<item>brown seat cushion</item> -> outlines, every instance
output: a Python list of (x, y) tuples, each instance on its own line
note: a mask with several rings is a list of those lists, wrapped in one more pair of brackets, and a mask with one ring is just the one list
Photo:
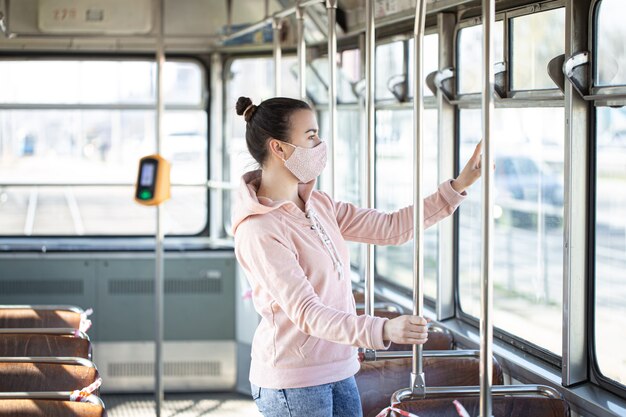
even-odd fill
[(0, 362), (0, 392), (27, 392), (50, 391), (69, 391), (78, 390), (88, 386), (94, 382), (99, 376), (96, 369), (87, 366), (21, 362), (15, 363)]
[[(410, 386), (411, 358), (360, 363), (362, 368), (355, 376), (361, 399), (364, 417), (374, 416), (382, 409), (388, 406), (393, 393), (399, 390)], [(425, 375), (426, 386), (468, 386), (479, 385), (479, 358), (475, 357), (447, 358), (433, 358), (423, 357), (423, 367)], [(503, 374), (498, 362), (494, 358), (493, 371), (493, 385), (503, 385)]]
[[(554, 399), (542, 397), (514, 397), (493, 397), (493, 416), (521, 417), (566, 417), (570, 416), (569, 407), (566, 402), (560, 399)], [(455, 407), (452, 402), (454, 399), (458, 399), (471, 416), (479, 416), (479, 398), (475, 397), (459, 398), (451, 397), (449, 398), (429, 399), (403, 402), (394, 406), (399, 409), (405, 410), (423, 417), (458, 417)]]
[(91, 346), (89, 340), (74, 337), (54, 335), (28, 334), (0, 334), (0, 357), (78, 357), (88, 359), (90, 358)]
[(88, 403), (84, 403), (65, 401), (45, 400), (10, 399), (12, 400), (0, 400), (0, 417), (12, 417), (16, 416), (25, 417), (102, 417), (106, 416), (106, 412), (101, 406)]
[(38, 310), (25, 308), (23, 309), (4, 309), (0, 308), (0, 328), (70, 328), (79, 329), (81, 318), (81, 314), (73, 311), (57, 310)]

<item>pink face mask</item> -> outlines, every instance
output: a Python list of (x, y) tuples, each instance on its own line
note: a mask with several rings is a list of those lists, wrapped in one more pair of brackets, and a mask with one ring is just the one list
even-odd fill
[(283, 160), (287, 169), (303, 183), (306, 183), (318, 177), (323, 170), (326, 164), (327, 158), (327, 147), (325, 142), (320, 142), (317, 146), (310, 148), (298, 147), (286, 142), (282, 142), (295, 148), (294, 151), (288, 160)]

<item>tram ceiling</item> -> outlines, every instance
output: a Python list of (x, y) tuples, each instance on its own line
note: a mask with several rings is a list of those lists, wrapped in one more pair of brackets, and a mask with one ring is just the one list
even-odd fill
[[(77, 19), (87, 12), (76, 7), (58, 8), (58, 4), (80, 4), (69, 0), (64, 3), (51, 0), (0, 0), (0, 32), (5, 35), (0, 37), (0, 49), (29, 50), (45, 49), (50, 50), (106, 50), (153, 51), (156, 38), (154, 20), (155, 0), (140, 0), (129, 2), (122, 0), (100, 0), (95, 4), (103, 4), (98, 10), (90, 10), (91, 19), (103, 19), (115, 10), (118, 15), (112, 22), (98, 22), (93, 26), (85, 21), (73, 24), (67, 20)], [(264, 20), (279, 15), (286, 22), (281, 37), (284, 48), (296, 45), (296, 13), (286, 14), (283, 12), (303, 2), (293, 0), (165, 0), (165, 44), (168, 51), (176, 52), (191, 51), (207, 51), (238, 48), (242, 52), (248, 51), (271, 50), (271, 23), (261, 24)], [(376, 21), (378, 37), (390, 36), (401, 31), (410, 32), (414, 14), (414, 0), (377, 1)], [(364, 0), (337, 0), (338, 36), (340, 40), (353, 37), (365, 30)], [(427, 26), (436, 25), (436, 14), (443, 11), (455, 13), (464, 19), (480, 12), (480, 0), (430, 0), (427, 5)], [(306, 35), (308, 44), (324, 45), (327, 34), (327, 18), (325, 1), (320, 0), (318, 4), (309, 4), (306, 11), (307, 21)], [(538, 3), (530, 0), (496, 0), (497, 9), (508, 9)], [(249, 26), (257, 26), (261, 29), (224, 45), (225, 36)]]

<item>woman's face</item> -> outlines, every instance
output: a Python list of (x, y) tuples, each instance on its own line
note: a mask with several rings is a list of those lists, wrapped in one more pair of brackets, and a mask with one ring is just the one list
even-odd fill
[[(290, 141), (294, 146), (306, 148), (312, 148), (318, 145), (321, 141), (318, 135), (318, 124), (314, 112), (310, 110), (300, 110), (293, 112), (290, 118), (291, 129), (290, 130)], [(290, 149), (293, 151), (292, 147), (285, 147)]]

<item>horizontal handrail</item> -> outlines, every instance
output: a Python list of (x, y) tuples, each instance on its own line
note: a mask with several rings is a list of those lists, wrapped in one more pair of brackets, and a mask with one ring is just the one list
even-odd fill
[[(80, 187), (135, 187), (137, 184), (128, 182), (124, 183), (119, 182), (115, 183), (102, 183), (76, 182), (54, 183), (14, 182), (5, 182), (0, 183), (0, 187)], [(171, 187), (205, 187), (211, 189), (235, 190), (239, 187), (237, 184), (213, 180), (209, 180), (205, 182), (172, 183)]]
[(7, 334), (27, 334), (50, 335), (71, 336), (87, 340), (90, 340), (88, 335), (84, 332), (76, 329), (70, 328), (4, 328), (0, 330), (0, 335)]
[(83, 309), (79, 307), (70, 305), (0, 305), (0, 309), (22, 309), (45, 310), (60, 310), (73, 312), (81, 314), (86, 313)]
[[(15, 399), (34, 399), (47, 400), (70, 401), (71, 392), (67, 391), (51, 391), (49, 392), (0, 392), (0, 400)], [(96, 395), (92, 394), (86, 397), (86, 402), (105, 408), (103, 401)]]
[[(412, 351), (383, 351), (365, 350), (363, 357), (363, 362), (369, 362), (383, 360), (399, 359), (412, 358), (413, 355)], [(471, 357), (475, 358), (479, 358), (480, 350), (423, 350), (423, 357), (440, 358), (467, 358)]]
[(256, 31), (273, 23), (274, 19), (284, 18), (296, 13), (297, 7), (303, 8), (308, 7), (314, 4), (322, 3), (325, 0), (304, 0), (294, 6), (287, 8), (275, 13), (271, 16), (265, 18), (244, 28), (234, 32), (222, 38), (221, 43), (223, 43)]
[(0, 363), (44, 363), (49, 364), (70, 365), (74, 365), (87, 367), (92, 368), (96, 368), (95, 364), (89, 360), (83, 358), (77, 357), (0, 357)]
[[(396, 391), (391, 398), (391, 403), (396, 404), (404, 401), (421, 400), (427, 398), (443, 398), (451, 396), (460, 397), (471, 397), (480, 395), (480, 386), (457, 386), (453, 387), (426, 387), (424, 396), (418, 395), (414, 395), (412, 388), (406, 388)], [(505, 396), (541, 396), (553, 399), (561, 399), (562, 397), (559, 391), (551, 387), (543, 385), (494, 385), (491, 389), (492, 395), (500, 397)]]

